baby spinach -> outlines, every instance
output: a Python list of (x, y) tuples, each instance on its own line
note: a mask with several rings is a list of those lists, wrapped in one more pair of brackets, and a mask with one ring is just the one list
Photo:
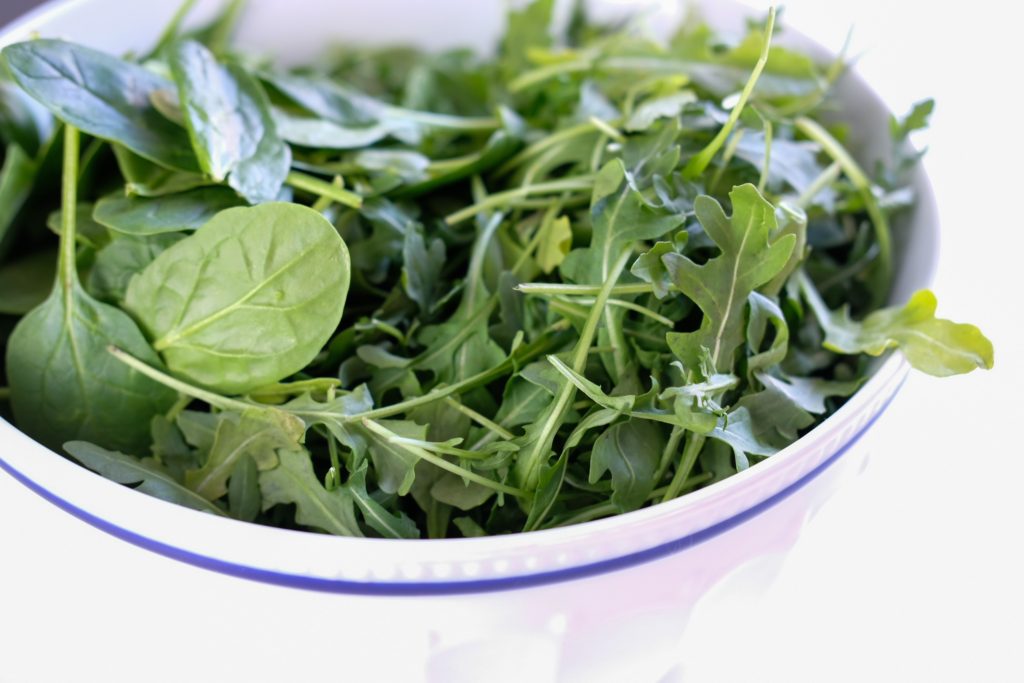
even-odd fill
[(199, 230), (163, 252), (130, 283), (125, 300), (126, 309), (135, 315), (172, 372), (206, 387), (230, 393), (242, 393), (286, 378), (308, 365), (331, 336), (341, 318), (349, 285), (349, 260), (347, 248), (332, 225), (315, 211), (295, 204), (269, 203), (253, 207), (237, 207), (220, 212)]
[(151, 103), (152, 94), (171, 88), (171, 83), (148, 69), (83, 46), (59, 40), (39, 39), (7, 46), (2, 52), (5, 63), (19, 85), (64, 122), (94, 136), (121, 144), (138, 154), (159, 164), (184, 171), (196, 170), (196, 161), (184, 130), (161, 115)]
[[(294, 68), (232, 50), (227, 41), (242, 4), (235, 0), (205, 29), (186, 31), (187, 0), (153, 49), (139, 62), (44, 37), (2, 51), (15, 83), (0, 82), (0, 292), (0, 336), (10, 388), (0, 387), (20, 429), (112, 480), (186, 506), (247, 521), (342, 535), (408, 539), (512, 533), (583, 522), (674, 499), (773, 457), (838, 409), (871, 375), (870, 357), (895, 349), (923, 372), (943, 376), (993, 366), (993, 347), (976, 327), (935, 318), (935, 296), (923, 290), (902, 305), (885, 307), (903, 231), (900, 212), (914, 208), (909, 174), (920, 155), (906, 139), (929, 122), (930, 100), (888, 125), (894, 149), (869, 172), (858, 164), (833, 86), (842, 68), (772, 44), (775, 12), (729, 40), (690, 18), (667, 44), (591, 21), (578, 9), (565, 31), (550, 31), (556, 2), (537, 0), (512, 12), (496, 55), (344, 47), (311, 65)], [(50, 189), (62, 126), (66, 137), (61, 211)], [(78, 127), (93, 137), (83, 155), (78, 148)]]
[(69, 126), (65, 128), (63, 218), (57, 274), (50, 297), (20, 320), (7, 343), (6, 364), (11, 390), (11, 403), (20, 428), (51, 448), (60, 448), (65, 441), (80, 440), (98, 442), (131, 452), (144, 452), (149, 442), (149, 421), (154, 415), (170, 407), (176, 393), (116, 361), (107, 352), (108, 346), (115, 345), (152, 364), (159, 361), (131, 318), (120, 309), (96, 301), (85, 292), (80, 283), (75, 260), (75, 210), (78, 164), (78, 130)]
[(222, 210), (243, 204), (234, 193), (224, 188), (208, 187), (157, 197), (140, 197), (121, 194), (106, 196), (97, 201), (93, 213), (93, 219), (111, 230), (125, 235), (140, 236), (196, 230), (210, 220), (214, 215)]
[(169, 63), (176, 81), (183, 114), (201, 169), (216, 182), (226, 181), (252, 204), (276, 199), (288, 174), (291, 160), (290, 150), (278, 136), (269, 109), (269, 101), (258, 81), (236, 64), (221, 65), (207, 48), (195, 41), (184, 41), (170, 49)]

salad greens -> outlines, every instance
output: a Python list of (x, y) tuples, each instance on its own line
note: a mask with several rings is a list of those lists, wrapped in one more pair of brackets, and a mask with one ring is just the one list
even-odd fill
[(187, 2), (148, 56), (121, 58), (61, 40), (37, 39), (4, 48), (0, 103), (0, 342), (5, 348), (0, 406), (24, 432), (112, 480), (187, 507), (258, 523), (353, 536), (409, 538), (497, 534), (574, 524), (676, 498), (773, 456), (832, 413), (869, 377), (873, 357), (896, 348), (919, 370), (941, 377), (993, 366), (992, 346), (976, 327), (936, 318), (936, 297), (921, 290), (903, 306), (881, 307), (889, 295), (900, 212), (913, 205), (911, 133), (927, 125), (931, 101), (890, 124), (893, 152), (873, 168), (858, 161), (831, 91), (845, 69), (772, 44), (775, 10), (741, 37), (721, 36), (691, 18), (666, 45), (649, 40), (635, 25), (595, 26), (578, 7), (564, 32), (550, 33), (553, 0), (537, 0), (511, 15), (497, 56), (346, 47), (313, 66), (289, 70), (229, 47), (240, 2), (203, 30), (184, 31)]

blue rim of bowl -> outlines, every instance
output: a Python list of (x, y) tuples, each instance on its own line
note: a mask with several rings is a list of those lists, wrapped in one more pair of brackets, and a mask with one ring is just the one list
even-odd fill
[(866, 424), (822, 463), (783, 489), (742, 512), (697, 532), (639, 551), (582, 565), (524, 575), (459, 581), (415, 582), (367, 582), (306, 576), (263, 569), (235, 563), (192, 552), (142, 535), (101, 518), (56, 495), (28, 477), (0, 458), (0, 468), (29, 489), (54, 505), (96, 528), (129, 543), (174, 560), (219, 573), (262, 583), (317, 592), (372, 596), (433, 596), (495, 592), (528, 588), (596, 576), (653, 561), (685, 550), (716, 537), (771, 508), (797, 492), (825, 471), (860, 440), (892, 403), (906, 379), (905, 374), (890, 396)]

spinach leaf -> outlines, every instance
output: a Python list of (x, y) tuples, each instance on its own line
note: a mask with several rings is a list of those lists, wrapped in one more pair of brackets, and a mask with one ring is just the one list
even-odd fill
[(279, 381), (302, 369), (313, 359), (334, 332), (342, 315), (349, 284), (349, 260), (346, 246), (330, 223), (315, 211), (294, 204), (270, 203), (252, 207), (237, 207), (220, 212), (202, 228), (165, 251), (129, 284), (124, 306), (136, 316), (172, 372), (204, 386), (230, 393), (240, 393)]
[(123, 237), (116, 239), (97, 251), (86, 282), (86, 287), (90, 294), (98, 299), (110, 302), (119, 302), (124, 299), (130, 279), (144, 269), (160, 254), (184, 237), (179, 233), (162, 233), (146, 237)]
[(220, 65), (210, 51), (198, 42), (184, 41), (170, 49), (169, 63), (177, 84), (184, 117), (200, 167), (217, 182), (225, 181), (251, 203), (269, 202), (277, 198), (288, 174), (291, 161), (290, 149), (279, 138), (269, 110), (269, 101), (257, 80), (236, 64)]
[(19, 321), (7, 344), (6, 364), (11, 390), (11, 403), (20, 428), (54, 450), (68, 440), (98, 441), (126, 451), (144, 451), (149, 443), (149, 419), (169, 409), (176, 394), (115, 360), (106, 350), (112, 345), (156, 366), (160, 362), (130, 317), (120, 310), (92, 299), (81, 286), (75, 264), (75, 200), (78, 165), (78, 130), (68, 126), (65, 131), (64, 193), (64, 220), (56, 281), (48, 299)]
[(53, 288), (57, 258), (57, 254), (51, 250), (37, 252), (23, 259), (0, 266), (0, 292), (3, 292), (3, 297), (0, 301), (0, 314), (11, 315), (24, 315), (45, 301)]
[(227, 189), (213, 187), (196, 189), (155, 198), (114, 195), (101, 198), (96, 204), (93, 214), (95, 221), (118, 233), (134, 236), (140, 236), (196, 230), (210, 220), (217, 213), (225, 209), (238, 206), (242, 203), (235, 194)]
[(18, 84), (28, 93), (66, 123), (94, 136), (117, 143), (154, 162), (170, 168), (188, 171), (196, 169), (196, 162), (184, 130), (161, 115), (151, 104), (153, 93), (173, 87), (170, 82), (143, 67), (83, 46), (59, 40), (39, 39), (6, 46), (2, 52), (5, 62)]

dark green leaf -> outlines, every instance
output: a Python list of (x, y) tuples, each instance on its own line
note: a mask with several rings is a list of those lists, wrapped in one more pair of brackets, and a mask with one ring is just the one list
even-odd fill
[(121, 144), (142, 156), (167, 167), (188, 171), (196, 169), (196, 161), (184, 130), (166, 119), (150, 104), (154, 92), (174, 88), (169, 81), (140, 66), (83, 46), (59, 40), (38, 39), (8, 46), (3, 49), (3, 56), (15, 79), (25, 90), (62, 120), (96, 137)]
[(194, 509), (219, 515), (225, 515), (221, 509), (177, 483), (171, 476), (154, 464), (120, 452), (108, 450), (86, 441), (70, 441), (64, 444), (64, 448), (69, 454), (88, 468), (107, 478), (163, 500)]

